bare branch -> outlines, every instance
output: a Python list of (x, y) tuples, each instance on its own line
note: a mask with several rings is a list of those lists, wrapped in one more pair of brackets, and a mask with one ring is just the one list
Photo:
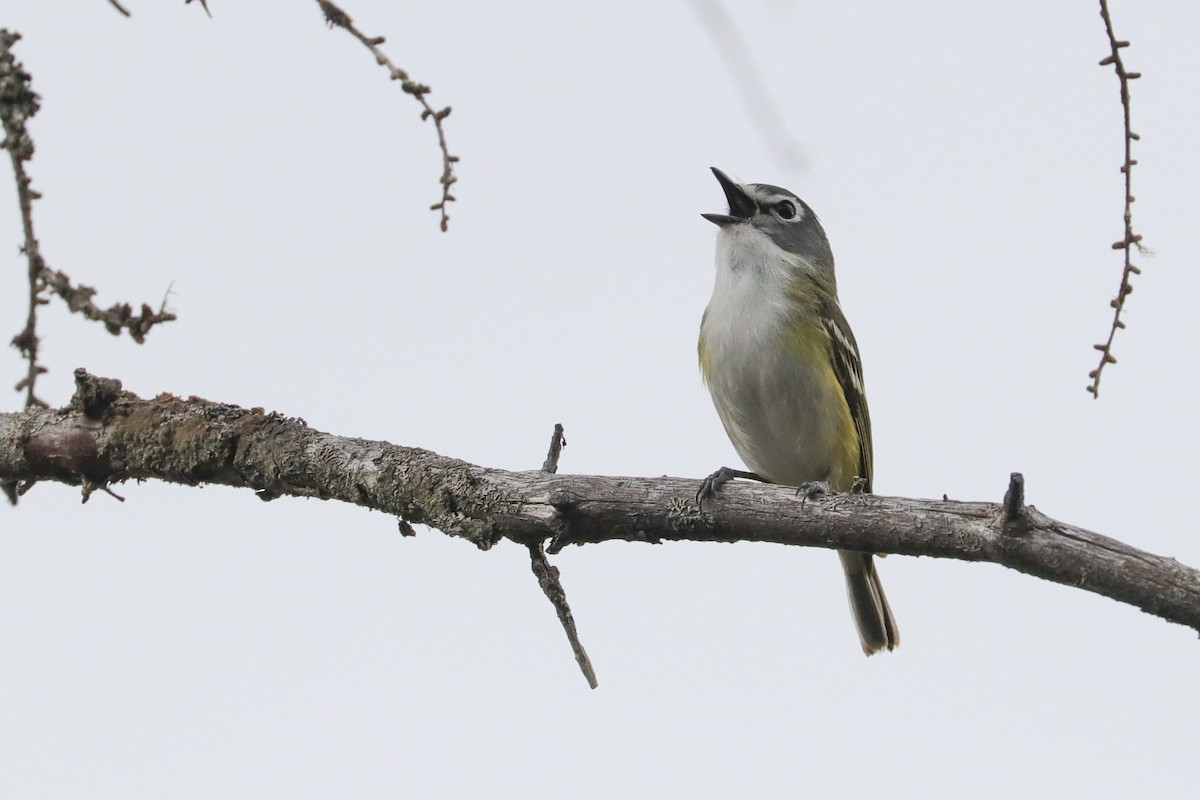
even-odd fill
[[(131, 12), (122, 6), (118, 0), (109, 0), (110, 4), (120, 13), (126, 17), (132, 17)], [(201, 5), (211, 20), (211, 12), (207, 4), (207, 0), (199, 0), (200, 5)], [(185, 4), (191, 4), (194, 0), (184, 0)]]
[(572, 613), (566, 599), (565, 591), (559, 579), (559, 570), (548, 562), (542, 542), (528, 544), (532, 569), (543, 591), (554, 606), (571, 645), (576, 660), (591, 689), (598, 688), (598, 682), (590, 660), (580, 641)]
[[(582, 644), (560, 578), (560, 571), (549, 563), (542, 541), (528, 543), (531, 560), (531, 566), (541, 588), (554, 607), (570, 643), (578, 665), (592, 689), (597, 688), (598, 684), (594, 670)], [(549, 474), (556, 474), (562, 449), (566, 444), (563, 426), (559, 423), (555, 423), (548, 455), (540, 471)]]
[(48, 370), (38, 362), (37, 308), (49, 302), (42, 296), (47, 290), (65, 300), (71, 312), (102, 323), (111, 334), (118, 335), (125, 329), (136, 342), (142, 343), (147, 332), (155, 325), (175, 319), (175, 315), (165, 310), (165, 303), (156, 311), (144, 303), (136, 316), (128, 303), (115, 304), (107, 309), (101, 309), (91, 301), (97, 290), (84, 285), (75, 286), (65, 273), (49, 269), (42, 255), (33, 224), (33, 202), (42, 196), (33, 189), (24, 164), (32, 159), (35, 148), (26, 124), (39, 110), (41, 98), (31, 89), (31, 77), (15, 58), (11, 48), (20, 38), (19, 34), (0, 29), (0, 118), (4, 132), (2, 147), (9, 152), (17, 188), (24, 238), (22, 249), (28, 259), (28, 307), (26, 324), (11, 341), (27, 362), (26, 374), (15, 388), (26, 393), (25, 407), (47, 407), (35, 394), (37, 378)]
[(176, 315), (167, 310), (166, 304), (170, 291), (166, 293), (157, 310), (143, 303), (138, 314), (134, 314), (131, 305), (127, 303), (119, 303), (103, 309), (93, 303), (91, 298), (97, 293), (94, 288), (84, 285), (73, 286), (68, 275), (44, 266), (40, 278), (42, 287), (63, 299), (72, 313), (77, 313), (90, 320), (101, 322), (110, 334), (117, 335), (126, 330), (132, 339), (139, 344), (144, 343), (146, 334), (156, 325), (176, 319)]
[(696, 479), (553, 475), (539, 470), (516, 472), (486, 468), (419, 449), (319, 432), (281, 414), (165, 394), (146, 401), (121, 390), (119, 382), (99, 379), (78, 370), (76, 395), (68, 407), (0, 414), (0, 481), (22, 492), (38, 480), (107, 485), (120, 481), (153, 479), (189, 485), (206, 483), (248, 488), (266, 499), (287, 495), (336, 500), (379, 510), (436, 528), (487, 549), (504, 538), (526, 545), (553, 540), (555, 548), (617, 540), (648, 542), (675, 540), (718, 542), (749, 541), (989, 562), (1127, 603), (1162, 618), (1200, 630), (1200, 571), (1045, 516), (1025, 505), (1020, 526), (1006, 525), (1002, 504), (839, 494), (798, 501), (793, 488), (763, 484), (730, 484), (699, 513), (694, 502)]
[(391, 79), (400, 81), (402, 90), (416, 99), (422, 107), (421, 120), (432, 119), (435, 127), (443, 162), (443, 171), (440, 181), (442, 188), (442, 197), (440, 201), (431, 205), (429, 209), (441, 212), (440, 227), (444, 233), (448, 228), (448, 204), (456, 199), (451, 192), (451, 188), (457, 181), (453, 166), (460, 158), (449, 152), (442, 121), (452, 112), (450, 105), (436, 111), (425, 98), (431, 91), (430, 87), (411, 80), (407, 72), (394, 64), (380, 48), (385, 41), (384, 37), (367, 37), (355, 27), (349, 15), (329, 0), (317, 0), (329, 25), (345, 29), (371, 51), (377, 62), (389, 71)]
[(1112, 351), (1113, 341), (1118, 330), (1127, 327), (1121, 318), (1127, 297), (1132, 291), (1131, 281), (1134, 274), (1140, 274), (1140, 269), (1132, 263), (1131, 247), (1136, 247), (1141, 254), (1146, 252), (1141, 243), (1142, 236), (1134, 233), (1132, 221), (1132, 204), (1135, 199), (1132, 193), (1132, 169), (1138, 162), (1132, 158), (1132, 143), (1141, 137), (1131, 129), (1130, 94), (1129, 82), (1141, 77), (1141, 73), (1127, 71), (1122, 60), (1120, 50), (1129, 46), (1129, 41), (1121, 41), (1116, 38), (1106, 0), (1100, 0), (1100, 12), (1105, 26), (1111, 53), (1099, 62), (1100, 66), (1112, 64), (1119, 81), (1124, 125), (1124, 161), (1121, 168), (1124, 178), (1124, 234), (1122, 239), (1112, 245), (1113, 249), (1123, 250), (1124, 263), (1117, 296), (1110, 302), (1113, 312), (1112, 324), (1105, 342), (1093, 346), (1101, 355), (1098, 367), (1090, 372), (1091, 383), (1086, 388), (1097, 400), (1101, 376), (1106, 364), (1117, 363)]
[(15, 388), (26, 391), (26, 407), (46, 407), (35, 395), (37, 377), (46, 371), (37, 361), (39, 342), (36, 332), (36, 308), (44, 302), (39, 297), (39, 281), (44, 264), (34, 232), (32, 216), (32, 203), (40, 195), (31, 188), (31, 179), (24, 170), (24, 163), (32, 158), (35, 147), (26, 127), (27, 121), (38, 113), (41, 98), (31, 89), (32, 78), (15, 57), (11, 49), (21, 38), (18, 33), (0, 29), (0, 121), (4, 131), (3, 148), (8, 151), (16, 182), (24, 236), (23, 252), (27, 255), (29, 287), (27, 319), (25, 326), (11, 341), (28, 363), (27, 374)]

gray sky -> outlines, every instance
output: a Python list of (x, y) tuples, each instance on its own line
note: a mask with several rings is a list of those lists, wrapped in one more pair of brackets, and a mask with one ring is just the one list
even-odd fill
[[(837, 256), (842, 303), (862, 349), (875, 433), (877, 492), (998, 502), (1014, 469), (1041, 512), (1200, 566), (1200, 532), (1186, 498), (1196, 484), (1197, 207), (1200, 74), (1195, 3), (1112, 3), (1135, 84), (1136, 224), (1150, 248), (1097, 403), (1084, 390), (1119, 278), (1121, 114), (1096, 3), (731, 3), (805, 163), (783, 168), (761, 142), (697, 13), (686, 3), (351, 3), (346, 10), (452, 112), (446, 133), (461, 162), (449, 234), (437, 230), (439, 157), (432, 128), (357, 42), (325, 27), (315, 3), (211, 3), (214, 19), (184, 4), (127, 0), (132, 20), (99, 1), (69, 4), (19, 0), (0, 22), (25, 34), (17, 49), (45, 103), (34, 123), (38, 233), (49, 264), (101, 289), (98, 301), (158, 302), (170, 285), (179, 319), (137, 348), (51, 306), (42, 313), (45, 400), (66, 403), (75, 366), (118, 378), (143, 397), (165, 391), (282, 411), (325, 431), (415, 445), (494, 467), (538, 467), (554, 422), (566, 425), (565, 472), (699, 477), (736, 459), (697, 374), (694, 337), (712, 285), (714, 228), (698, 215), (725, 207), (708, 167), (794, 189), (820, 213)], [(768, 546), (602, 544), (555, 558), (602, 686), (590, 692), (518, 546), (482, 553), (430, 530), (404, 540), (390, 517), (318, 501), (259, 502), (250, 491), (125, 484), (125, 504), (46, 484), (0, 515), (0, 795), (8, 797), (474, 797), (1192, 796), (1196, 782), (1193, 724), (1200, 713), (1200, 649), (1194, 633), (1105, 599), (992, 566), (890, 556), (880, 567), (904, 640), (896, 654), (862, 658), (833, 553)], [(24, 321), (20, 224), (12, 190), (0, 192), (0, 331), (6, 341)], [(11, 349), (0, 372), (15, 384), (22, 366)]]

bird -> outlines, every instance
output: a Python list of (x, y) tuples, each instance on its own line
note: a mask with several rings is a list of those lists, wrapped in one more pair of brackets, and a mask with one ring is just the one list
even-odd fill
[[(701, 321), (698, 349), (702, 377), (729, 438), (749, 471), (721, 467), (702, 482), (697, 501), (715, 497), (723, 484), (736, 477), (796, 487), (807, 497), (827, 491), (872, 491), (873, 454), (870, 422), (858, 346), (838, 300), (833, 255), (824, 229), (812, 208), (793, 192), (768, 184), (739, 184), (716, 167), (711, 168), (729, 203), (728, 213), (705, 213), (701, 216), (718, 226), (714, 289)], [(871, 553), (838, 550), (845, 576), (849, 603), (863, 650), (867, 656), (897, 647), (900, 637)]]

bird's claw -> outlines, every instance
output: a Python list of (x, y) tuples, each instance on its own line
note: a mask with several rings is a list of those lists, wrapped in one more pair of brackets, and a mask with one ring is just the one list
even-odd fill
[(808, 500), (818, 496), (831, 493), (831, 487), (829, 483), (825, 481), (811, 481), (800, 484), (797, 488), (797, 496), (800, 496), (802, 500), (802, 507)]
[(696, 494), (696, 502), (699, 510), (703, 511), (703, 500), (714, 498), (721, 487), (735, 478), (742, 478), (763, 481), (761, 477), (755, 473), (725, 467), (721, 467), (703, 480)]

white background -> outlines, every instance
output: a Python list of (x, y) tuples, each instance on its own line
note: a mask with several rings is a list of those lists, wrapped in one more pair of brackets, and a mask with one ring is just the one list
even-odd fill
[[(129, 20), (101, 0), (71, 4), (18, 0), (3, 12), (45, 106), (33, 122), (37, 232), (50, 265), (100, 289), (98, 302), (158, 302), (170, 285), (179, 321), (154, 331), (142, 348), (68, 314), (57, 300), (41, 312), (46, 401), (67, 402), (74, 367), (117, 378), (143, 397), (166, 391), (299, 415), (320, 430), (415, 445), (494, 467), (540, 466), (553, 422), (566, 425), (565, 472), (698, 477), (736, 460), (697, 375), (694, 336), (711, 287), (714, 227), (698, 215), (726, 207), (708, 167), (797, 190), (821, 215), (838, 260), (842, 302), (862, 348), (875, 432), (876, 488), (881, 494), (1000, 501), (1011, 470), (1026, 474), (1029, 501), (1048, 514), (1197, 566), (1200, 558), (1195, 512), (1198, 272), (1199, 6), (1113, 1), (1129, 67), (1146, 75), (1134, 85), (1136, 227), (1151, 248), (1097, 402), (1084, 391), (1120, 277), (1122, 114), (1096, 3), (729, 2), (803, 158), (787, 167), (764, 144), (695, 8), (686, 3), (353, 2), (346, 9), (443, 106), (460, 176), (449, 234), (437, 230), (440, 163), (433, 128), (358, 42), (325, 26), (315, 2), (212, 3), (213, 20), (196, 5), (128, 0)], [(124, 484), (125, 503), (46, 483), (0, 514), (0, 795), (7, 797), (1015, 797), (1193, 797), (1200, 658), (1196, 634), (1097, 596), (988, 565), (893, 557), (880, 566), (904, 639), (896, 654), (862, 658), (833, 553), (768, 546), (604, 544), (555, 557), (601, 685), (589, 692), (519, 546), (483, 553), (428, 529), (402, 539), (392, 518), (336, 504), (285, 498), (265, 505), (248, 490)], [(25, 274), (14, 191), (0, 191), (0, 328), (6, 341), (24, 322)], [(0, 373), (15, 384), (23, 364), (5, 349)]]

